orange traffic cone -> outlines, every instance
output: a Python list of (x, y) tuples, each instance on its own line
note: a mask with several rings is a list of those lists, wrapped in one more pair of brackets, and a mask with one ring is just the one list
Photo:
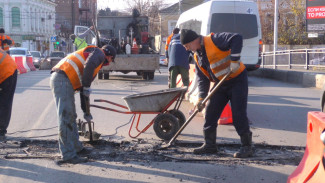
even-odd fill
[(131, 50), (131, 53), (134, 54), (138, 54), (139, 53), (139, 49), (136, 42), (136, 37), (135, 39), (134, 37), (133, 42)]
[(136, 40), (136, 37), (135, 39), (134, 37), (133, 42), (132, 48), (138, 48)]
[(231, 108), (229, 104), (229, 102), (225, 107), (218, 121), (219, 126), (220, 125), (231, 124), (233, 123), (232, 114)]

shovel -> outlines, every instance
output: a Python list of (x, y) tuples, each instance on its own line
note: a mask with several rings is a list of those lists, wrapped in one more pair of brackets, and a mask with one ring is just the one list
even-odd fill
[[(157, 149), (162, 150), (168, 148), (173, 145), (174, 142), (179, 135), (190, 122), (195, 116), (199, 111), (199, 110), (197, 107), (196, 109), (187, 120), (176, 133), (168, 143), (168, 144), (163, 145), (159, 148)], [(223, 83), (230, 75), (232, 73), (231, 71), (227, 73), (219, 82), (212, 90), (204, 100), (203, 100), (201, 105), (204, 105), (211, 97), (219, 88)]]

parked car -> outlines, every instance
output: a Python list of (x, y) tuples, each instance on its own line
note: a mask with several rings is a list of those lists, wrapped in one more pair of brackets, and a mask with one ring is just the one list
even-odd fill
[(9, 52), (11, 56), (31, 56), (30, 53), (29, 53), (27, 48), (19, 47), (12, 47), (14, 48), (9, 48)]
[(32, 51), (28, 52), (33, 56), (33, 63), (36, 68), (39, 68), (40, 67), (40, 63), (43, 58), (43, 57), (40, 51)]
[(56, 65), (60, 60), (66, 56), (65, 52), (61, 51), (55, 51), (51, 52), (49, 56), (46, 60), (48, 61), (51, 66), (52, 67)]
[(168, 65), (165, 55), (160, 55), (160, 65), (163, 66), (168, 66)]

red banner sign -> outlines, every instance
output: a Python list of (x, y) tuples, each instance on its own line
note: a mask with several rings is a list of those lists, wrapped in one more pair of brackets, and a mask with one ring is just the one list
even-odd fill
[(307, 7), (307, 19), (320, 19), (325, 18), (325, 6), (318, 6), (314, 7)]

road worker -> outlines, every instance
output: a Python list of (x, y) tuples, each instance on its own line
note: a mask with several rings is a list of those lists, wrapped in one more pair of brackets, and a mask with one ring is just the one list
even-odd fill
[(194, 149), (193, 154), (217, 153), (216, 134), (217, 122), (224, 108), (230, 100), (232, 110), (233, 124), (240, 138), (242, 146), (239, 151), (234, 154), (234, 158), (245, 158), (253, 155), (252, 138), (252, 133), (250, 130), (247, 114), (248, 81), (246, 68), (242, 62), (240, 62), (240, 55), (243, 44), (243, 40), (241, 35), (236, 33), (223, 32), (219, 33), (212, 33), (207, 36), (202, 36), (191, 30), (183, 29), (181, 32), (181, 42), (186, 49), (194, 52), (194, 57), (196, 64), (196, 74), (198, 79), (199, 101), (196, 107), (201, 110), (205, 107), (201, 103), (208, 93), (210, 88), (210, 83), (213, 82), (216, 84), (229, 72), (233, 72), (230, 76), (212, 96), (206, 106), (205, 121), (203, 131), (205, 142), (201, 147)]
[(5, 51), (1, 49), (0, 50), (0, 141), (5, 141), (6, 139), (7, 128), (9, 124), (11, 116), (12, 107), (14, 94), (15, 92), (17, 80), (17, 66), (15, 62), (11, 56)]
[(5, 35), (5, 30), (2, 28), (0, 28), (0, 37), (1, 45), (1, 49), (5, 51), (8, 51), (10, 47), (14, 45), (14, 40), (9, 37), (11, 36)]
[(90, 87), (93, 80), (103, 65), (108, 64), (113, 61), (116, 55), (116, 50), (111, 45), (106, 45), (101, 48), (94, 46), (88, 46), (70, 54), (64, 58), (56, 65), (52, 69), (50, 82), (50, 86), (53, 94), (57, 110), (59, 125), (59, 148), (62, 159), (56, 162), (59, 164), (64, 163), (70, 163), (74, 164), (79, 163), (86, 162), (87, 158), (78, 156), (90, 151), (83, 147), (79, 139), (78, 131), (76, 123), (77, 113), (76, 115), (75, 100), (74, 95), (76, 91), (80, 91), (81, 107), (84, 113), (84, 117), (86, 121), (91, 121), (92, 117), (90, 113), (87, 113), (87, 107), (84, 102), (87, 100), (89, 101), (89, 96), (91, 92)]
[(75, 46), (75, 50), (79, 50), (88, 46), (88, 45), (85, 39), (87, 35), (89, 35), (90, 34), (92, 29), (93, 29), (93, 26), (92, 26), (83, 33), (78, 35), (72, 34), (71, 33), (70, 38), (73, 42)]
[(171, 43), (172, 38), (174, 35), (175, 34), (179, 34), (180, 29), (178, 28), (174, 28), (172, 32), (167, 38), (165, 46), (165, 54), (167, 62), (168, 62), (169, 57), (168, 53), (169, 47), (170, 41)]
[(179, 28), (178, 31), (173, 32), (174, 36), (173, 36), (168, 49), (169, 60), (168, 64), (169, 76), (169, 88), (175, 88), (177, 84), (177, 77), (180, 73), (182, 79), (183, 85), (187, 87), (189, 86), (189, 53), (182, 45), (180, 41), (180, 39)]

